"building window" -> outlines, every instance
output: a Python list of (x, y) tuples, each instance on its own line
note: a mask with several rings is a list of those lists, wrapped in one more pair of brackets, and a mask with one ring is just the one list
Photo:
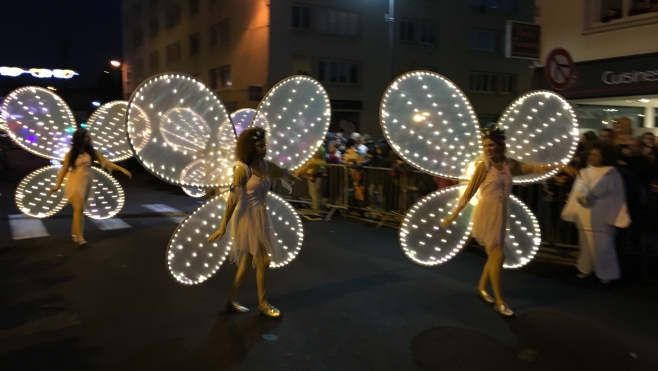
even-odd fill
[(291, 25), (293, 28), (310, 30), (311, 26), (311, 9), (307, 7), (296, 5), (292, 5), (292, 20)]
[(471, 0), (471, 5), (485, 8), (501, 10), (508, 12), (512, 12), (516, 11), (516, 0)]
[(303, 75), (312, 76), (312, 63), (310, 59), (304, 58), (294, 58), (292, 66), (292, 75)]
[(154, 51), (150, 53), (149, 58), (149, 72), (152, 74), (158, 73), (160, 69), (159, 60), (159, 53), (158, 51)]
[(199, 1), (200, 0), (189, 0), (189, 3), (190, 15), (194, 15), (198, 14), (200, 10)]
[(144, 60), (142, 59), (136, 59), (133, 68), (135, 79), (136, 80), (141, 82), (145, 77), (146, 76), (145, 71)]
[(140, 47), (142, 44), (143, 46), (144, 38), (144, 34), (142, 30), (135, 30), (133, 33), (133, 46), (136, 47)]
[(331, 34), (347, 36), (358, 36), (358, 26), (359, 18), (358, 14), (325, 8), (321, 8), (317, 10), (317, 22), (316, 27), (317, 31)]
[(588, 34), (644, 25), (658, 23), (658, 0), (585, 0), (585, 15), (584, 34)]
[(360, 72), (359, 63), (352, 61), (321, 60), (320, 60), (317, 65), (318, 76), (318, 81), (326, 83), (355, 85), (359, 83), (359, 76)]
[(176, 63), (180, 62), (181, 58), (181, 46), (180, 42), (176, 42), (176, 43), (168, 45), (166, 48), (166, 64), (167, 66), (171, 66)]
[(400, 22), (399, 36), (400, 40), (405, 41), (414, 41), (414, 23), (411, 21), (409, 21), (404, 20)]
[(149, 21), (149, 34), (150, 38), (154, 38), (158, 35), (160, 30), (159, 25), (159, 20), (156, 16)]
[(513, 94), (515, 91), (515, 76), (510, 74), (500, 74), (498, 77), (499, 81), (498, 92), (502, 94)]
[(474, 50), (492, 52), (496, 52), (497, 48), (496, 49), (497, 31), (473, 28), (470, 31), (470, 49)]
[(214, 90), (221, 88), (228, 88), (232, 87), (231, 70), (231, 66), (224, 66), (210, 70), (210, 87)]
[(190, 35), (189, 41), (190, 51), (190, 55), (195, 55), (199, 53), (200, 51), (201, 38), (199, 33), (195, 33), (195, 34)]
[(170, 29), (179, 24), (180, 24), (181, 20), (181, 10), (179, 5), (172, 5), (166, 12), (166, 29)]

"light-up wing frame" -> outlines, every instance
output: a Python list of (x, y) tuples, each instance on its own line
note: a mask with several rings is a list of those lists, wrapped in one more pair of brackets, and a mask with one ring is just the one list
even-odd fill
[[(62, 165), (51, 165), (36, 170), (28, 174), (20, 181), (15, 194), (15, 199), (18, 209), (23, 213), (31, 217), (42, 218), (50, 217), (62, 209), (67, 203), (65, 196), (65, 180), (63, 188), (51, 195), (47, 194), (48, 190), (56, 185), (58, 173)], [(87, 203), (84, 213), (92, 219), (104, 219), (113, 217), (122, 209), (125, 199), (122, 188), (114, 178), (102, 170), (92, 167), (92, 181), (89, 185)]]
[(128, 140), (125, 127), (125, 118), (127, 106), (127, 101), (113, 101), (102, 105), (90, 116), (87, 122), (87, 128), (92, 140), (95, 150), (105, 157), (108, 161), (115, 162), (125, 160), (133, 156), (132, 150), (128, 144)]
[[(181, 73), (168, 73), (154, 76), (143, 82), (137, 89), (129, 101), (126, 120), (129, 142), (132, 147), (136, 157), (151, 173), (172, 184), (191, 187), (210, 187), (229, 186), (232, 180), (232, 169), (230, 165), (235, 144), (235, 135), (229, 136), (225, 134), (233, 130), (229, 116), (224, 106), (214, 92), (196, 78)], [(146, 127), (149, 133), (147, 138), (141, 133)]]
[[(518, 98), (506, 109), (498, 122), (498, 126), (506, 131), (507, 156), (522, 162), (533, 164), (545, 164), (558, 165), (567, 164), (572, 158), (577, 146), (579, 135), (577, 118), (572, 108), (564, 98), (550, 91), (534, 91), (525, 94)], [(514, 183), (521, 183), (536, 182), (553, 176), (558, 170), (542, 174), (532, 174), (514, 177)]]
[(76, 121), (71, 111), (65, 102), (57, 95), (51, 91), (40, 87), (29, 86), (17, 89), (9, 93), (3, 102), (2, 109), (6, 122), (7, 131), (10, 136), (19, 146), (32, 153), (42, 157), (61, 161), (69, 150), (72, 134), (76, 129)]
[(253, 120), (257, 110), (250, 108), (246, 108), (244, 109), (240, 109), (232, 113), (231, 114), (231, 119), (235, 128), (236, 133), (239, 137), (239, 134), (250, 126)]
[[(228, 255), (232, 242), (230, 227), (221, 240), (211, 243), (207, 243), (208, 237), (218, 229), (224, 214), (226, 202), (224, 198), (226, 194), (218, 196), (203, 205), (183, 221), (176, 230), (169, 243), (167, 254), (167, 260), (169, 271), (176, 280), (182, 284), (191, 285), (202, 283), (217, 272)], [(272, 222), (272, 228), (278, 242), (283, 249), (281, 253), (272, 252), (270, 267), (275, 268), (284, 266), (296, 257), (301, 247), (303, 236), (303, 227), (299, 217), (290, 204), (274, 194), (268, 194), (266, 203)]]
[(283, 168), (294, 169), (306, 163), (320, 146), (328, 130), (331, 116), (331, 109), (329, 97), (320, 83), (316, 80), (307, 76), (292, 76), (277, 83), (267, 94), (259, 106), (251, 126), (262, 126), (268, 131), (267, 143), (268, 147), (268, 159)]
[[(399, 237), (402, 248), (407, 257), (418, 264), (429, 266), (438, 265), (446, 262), (455, 256), (463, 247), (467, 241), (470, 233), (472, 224), (470, 220), (473, 209), (477, 202), (477, 198), (473, 199), (453, 222), (444, 229), (440, 227), (444, 219), (452, 213), (466, 187), (462, 186), (455, 186), (436, 191), (426, 196), (413, 205), (405, 216), (400, 230)], [(508, 268), (519, 268), (528, 263), (537, 253), (541, 239), (539, 226), (535, 217), (529, 209), (515, 196), (511, 194), (506, 219), (506, 236), (504, 246), (505, 258), (503, 267)]]
[(380, 109), (380, 122), (385, 136), (396, 153), (407, 162), (420, 170), (442, 177), (457, 179), (469, 179), (463, 171), (481, 152), (480, 132), (477, 118), (467, 98), (457, 86), (446, 78), (434, 72), (422, 71), (415, 71), (401, 75), (390, 84), (383, 96)]

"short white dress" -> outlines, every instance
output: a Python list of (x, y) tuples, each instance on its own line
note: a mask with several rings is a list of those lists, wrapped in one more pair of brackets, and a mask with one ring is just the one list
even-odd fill
[(478, 201), (474, 209), (471, 217), (472, 225), (471, 235), (482, 245), (488, 248), (496, 246), (502, 248), (504, 244), (507, 224), (508, 204), (509, 197), (512, 189), (512, 173), (510, 167), (511, 161), (508, 159), (503, 162), (502, 170), (498, 170), (487, 161), (485, 161), (486, 166), (489, 168), (486, 177), (480, 186), (478, 192)]
[(74, 199), (79, 200), (84, 204), (86, 202), (92, 182), (92, 174), (91, 170), (92, 162), (91, 156), (86, 152), (78, 155), (74, 164), (70, 168), (67, 174), (64, 191), (69, 202)]
[[(281, 256), (285, 253), (276, 239), (270, 216), (267, 212), (266, 203), (266, 197), (272, 183), (270, 175), (261, 178), (254, 173), (250, 167), (241, 162), (236, 162), (234, 166), (239, 166), (246, 170), (248, 179), (246, 186), (232, 185), (231, 196), (238, 196), (237, 205), (231, 221), (231, 228), (232, 244), (229, 256), (231, 261), (239, 264), (243, 256), (248, 253), (259, 260), (261, 254), (266, 253), (270, 256)], [(270, 163), (266, 162), (265, 169), (268, 174)], [(257, 262), (254, 260), (254, 267)]]

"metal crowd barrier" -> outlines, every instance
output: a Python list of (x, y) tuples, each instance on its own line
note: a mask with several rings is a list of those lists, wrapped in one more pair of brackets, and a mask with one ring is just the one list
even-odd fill
[[(337, 210), (344, 210), (348, 209), (348, 185), (349, 175), (348, 168), (342, 165), (332, 164), (328, 164), (326, 173), (321, 177), (322, 199), (322, 203), (324, 207), (330, 209), (326, 213), (325, 220), (329, 220)], [(295, 181), (292, 187), (292, 193), (290, 193), (282, 186), (280, 182), (273, 182), (272, 191), (278, 194), (289, 202), (296, 204), (303, 204), (310, 205), (311, 201), (307, 179), (301, 179), (301, 181)]]

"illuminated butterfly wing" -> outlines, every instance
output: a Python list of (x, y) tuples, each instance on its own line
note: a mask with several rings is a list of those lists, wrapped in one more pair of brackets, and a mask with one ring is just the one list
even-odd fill
[[(503, 113), (498, 123), (499, 127), (506, 130), (507, 156), (522, 162), (537, 164), (568, 164), (576, 149), (579, 135), (577, 118), (572, 108), (566, 100), (557, 94), (549, 91), (534, 91), (525, 94), (515, 100)], [(533, 174), (514, 177), (514, 183), (521, 183), (534, 182), (551, 177), (557, 170), (540, 175)]]
[(122, 188), (115, 178), (106, 172), (92, 166), (92, 182), (89, 186), (89, 192), (87, 200), (87, 205), (84, 212), (88, 217), (95, 219), (105, 219), (110, 218), (119, 213), (123, 206), (125, 201), (124, 193)]
[(127, 101), (113, 101), (102, 105), (91, 115), (87, 122), (87, 128), (94, 144), (94, 149), (104, 156), (108, 161), (115, 162), (125, 160), (133, 156), (132, 150), (128, 144), (128, 140), (125, 127), (125, 118), (127, 105)]
[(465, 190), (466, 186), (454, 186), (432, 192), (414, 204), (406, 214), (403, 220), (399, 233), (399, 238), (402, 249), (409, 259), (420, 265), (432, 266), (447, 262), (461, 250), (468, 239), (470, 231), (470, 216), (473, 208), (472, 204), (467, 205), (455, 221), (445, 228), (439, 227), (444, 219), (452, 213), (458, 203), (460, 194)]
[(16, 188), (15, 197), (15, 201), (18, 208), (21, 212), (29, 216), (39, 218), (46, 218), (52, 216), (60, 210), (66, 205), (63, 189), (50, 195), (47, 194), (48, 190), (56, 185), (58, 173), (62, 165), (51, 165), (36, 170), (30, 173), (21, 180)]
[(200, 198), (206, 195), (205, 189), (196, 187), (181, 187), (184, 192), (189, 196), (195, 198)]
[(421, 170), (437, 176), (456, 179), (467, 179), (464, 170), (481, 152), (478, 120), (468, 100), (461, 90), (451, 81), (437, 73), (425, 71), (414, 71), (399, 76), (389, 85), (382, 98), (380, 110), (380, 122), (385, 136), (396, 153), (408, 163)]
[(256, 113), (256, 109), (247, 108), (241, 109), (236, 111), (231, 114), (231, 119), (234, 125), (236, 133), (238, 136), (242, 131), (250, 126)]
[[(235, 141), (235, 135), (225, 135), (233, 130), (229, 116), (224, 106), (214, 92), (196, 78), (179, 73), (157, 75), (146, 80), (137, 89), (129, 101), (126, 120), (129, 143), (132, 147), (136, 157), (151, 173), (172, 184), (189, 187), (210, 187), (229, 186), (232, 180), (232, 164)], [(148, 127), (148, 137), (139, 131)]]
[(331, 116), (331, 109), (329, 97), (320, 83), (316, 80), (307, 76), (292, 76), (277, 83), (267, 94), (257, 109), (252, 125), (264, 127), (268, 132), (268, 159), (283, 168), (294, 169), (306, 163), (320, 146), (328, 130)]
[[(225, 197), (227, 192), (207, 202), (190, 215), (179, 225), (171, 239), (168, 247), (167, 256), (169, 271), (176, 280), (182, 284), (191, 285), (202, 283), (219, 270), (229, 253), (232, 241), (229, 227), (221, 240), (211, 243), (207, 243), (207, 238), (219, 228), (225, 211), (226, 204)], [(278, 253), (271, 256), (272, 261), (270, 266), (274, 268), (284, 266), (296, 256), (301, 246), (303, 236), (301, 221), (290, 205), (275, 195), (267, 194), (267, 211), (271, 216), (274, 230), (279, 243), (284, 249), (285, 253)]]
[(504, 254), (505, 258), (504, 263), (504, 268), (518, 268), (523, 266), (529, 262), (534, 257), (538, 250), (541, 240), (541, 234), (539, 225), (535, 216), (523, 202), (513, 195), (511, 195), (508, 204), (507, 228), (504, 249)]
[(58, 95), (47, 89), (39, 87), (30, 86), (17, 89), (9, 93), (3, 102), (2, 109), (6, 122), (7, 131), (10, 136), (19, 146), (32, 153), (48, 159), (63, 160), (69, 149), (72, 134), (76, 129), (76, 121), (71, 111), (65, 102)]

